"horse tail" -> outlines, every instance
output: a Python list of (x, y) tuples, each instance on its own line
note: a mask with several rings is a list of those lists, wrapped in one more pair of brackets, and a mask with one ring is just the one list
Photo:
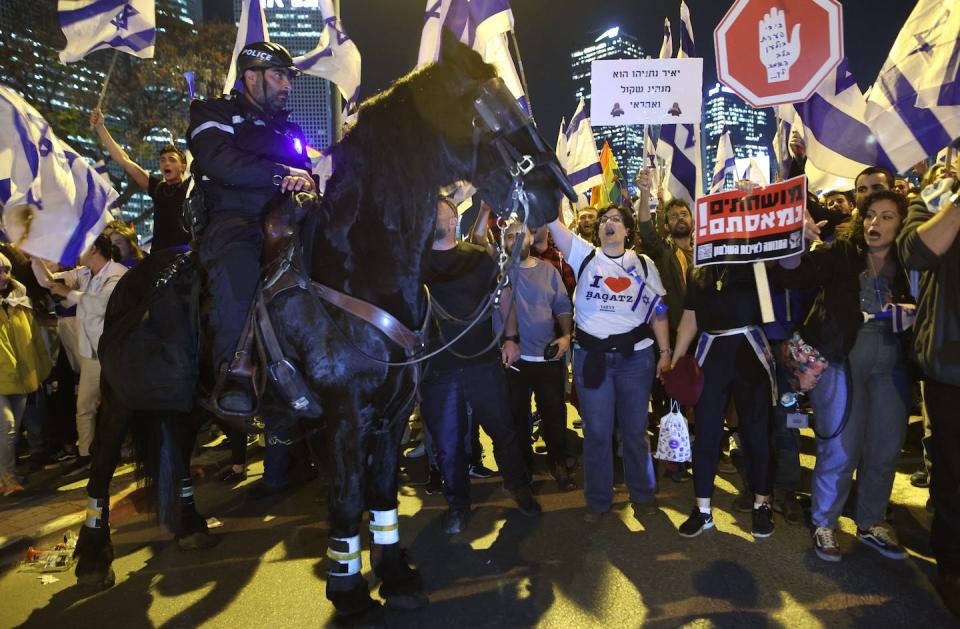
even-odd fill
[(148, 507), (155, 511), (159, 523), (174, 531), (179, 524), (181, 480), (189, 475), (189, 459), (184, 460), (183, 451), (187, 448), (187, 458), (193, 445), (192, 441), (184, 445), (182, 425), (187, 421), (185, 415), (167, 412), (146, 414), (130, 425), (134, 448), (137, 479), (147, 490)]

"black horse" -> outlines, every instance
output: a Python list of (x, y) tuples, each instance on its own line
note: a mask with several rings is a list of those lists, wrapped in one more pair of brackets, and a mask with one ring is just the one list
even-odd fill
[[(562, 194), (572, 195), (569, 183), (533, 125), (479, 55), (446, 34), (441, 61), (402, 78), (360, 108), (356, 124), (332, 150), (334, 169), (323, 198), (305, 223), (316, 227), (304, 231), (307, 270), (312, 281), (373, 305), (395, 317), (408, 330), (424, 330), (429, 308), (421, 277), (427, 263), (441, 188), (468, 180), (501, 216), (516, 209), (533, 227), (555, 219)], [(330, 527), (328, 597), (341, 615), (361, 615), (380, 610), (360, 573), (360, 528), (364, 511), (370, 511), (371, 555), (375, 573), (381, 580), (380, 593), (393, 607), (414, 608), (427, 603), (419, 573), (409, 566), (399, 543), (396, 513), (400, 442), (416, 382), (416, 369), (406, 363), (421, 359), (427, 350), (410, 353), (377, 327), (317, 297), (321, 290), (287, 290), (270, 301), (269, 312), (280, 348), (303, 375), (313, 401), (322, 411), (332, 478), (329, 505)], [(160, 505), (173, 506), (176, 516), (169, 521), (182, 548), (198, 548), (209, 543), (205, 522), (194, 507), (187, 466), (198, 422), (187, 413), (168, 414), (161, 420), (133, 419), (129, 403), (122, 402), (104, 364), (103, 396), (88, 494), (92, 504), (78, 544), (77, 580), (100, 587), (112, 585), (112, 549), (107, 525), (108, 487), (123, 434), (129, 426), (145, 426), (178, 453), (164, 464), (147, 465), (160, 491)], [(161, 257), (129, 273), (116, 289), (107, 314), (105, 337), (118, 344), (124, 337), (110, 331), (129, 309), (116, 304), (142, 302), (166, 260)], [(134, 319), (153, 317), (153, 308), (173, 308), (170, 317), (188, 329), (190, 322), (167, 298)], [(291, 415), (290, 407), (269, 389), (264, 400), (268, 408)], [(278, 202), (302, 207), (303, 196)], [(168, 409), (185, 411), (176, 399)]]

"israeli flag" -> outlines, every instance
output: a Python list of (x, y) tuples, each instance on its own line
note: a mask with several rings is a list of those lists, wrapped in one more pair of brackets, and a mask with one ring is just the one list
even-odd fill
[(867, 121), (899, 172), (905, 171), (917, 163), (937, 153), (960, 136), (960, 85), (957, 80), (960, 57), (960, 9), (955, 3), (919, 0), (898, 36), (867, 98)]
[(458, 39), (480, 53), (484, 60), (494, 66), (507, 87), (516, 98), (523, 109), (529, 113), (529, 103), (508, 45), (507, 34), (513, 30), (514, 20), (508, 0), (427, 0), (417, 66), (419, 68), (438, 61), (442, 39), (443, 28), (449, 28)]
[(659, 52), (659, 58), (663, 59), (666, 58), (671, 58), (673, 55), (672, 33), (669, 19), (665, 17), (664, 22), (664, 33), (661, 48)]
[(324, 21), (324, 28), (317, 46), (308, 53), (294, 58), (295, 65), (306, 74), (323, 78), (336, 84), (345, 100), (345, 108), (349, 114), (354, 112), (358, 106), (361, 77), (361, 57), (357, 46), (347, 34), (334, 10), (332, 0), (320, 0), (319, 5)]
[(249, 44), (257, 42), (270, 42), (265, 13), (260, 0), (242, 0), (241, 7), (241, 15), (233, 53), (231, 57), (224, 86), (223, 93), (228, 94), (234, 90), (242, 91), (242, 77), (238, 78), (236, 74), (236, 62), (242, 49)]
[[(775, 138), (773, 147), (784, 180), (787, 176), (791, 157), (789, 153), (788, 142), (792, 131), (796, 130), (804, 140), (811, 137), (791, 106), (780, 106), (787, 108), (780, 110), (783, 116)], [(804, 167), (804, 174), (808, 181), (808, 190), (821, 194), (826, 191), (835, 190), (845, 191), (854, 189), (855, 178), (859, 171), (849, 176), (839, 175), (825, 171), (811, 161), (808, 154)]]
[(60, 26), (67, 40), (66, 48), (58, 54), (63, 63), (77, 62), (93, 51), (111, 48), (142, 58), (153, 58), (156, 34), (155, 23), (155, 0), (58, 0), (58, 15)]
[(768, 169), (760, 164), (756, 156), (752, 156), (745, 160), (746, 164), (742, 173), (740, 179), (748, 180), (760, 186), (767, 186), (770, 184), (768, 174)]
[(583, 98), (581, 98), (577, 108), (570, 122), (563, 131), (561, 135), (563, 148), (561, 153), (558, 146), (558, 158), (573, 186), (578, 195), (588, 193), (594, 186), (603, 185), (602, 169), (596, 146), (596, 142)]
[(837, 179), (853, 181), (862, 170), (870, 166), (883, 166), (894, 171), (898, 170), (885, 151), (883, 146), (866, 122), (866, 102), (849, 67), (848, 59), (844, 58), (834, 73), (827, 77), (812, 96), (804, 102), (778, 106), (781, 119), (799, 130), (803, 130), (803, 138), (806, 144), (807, 166), (811, 165)]
[(65, 143), (54, 135), (49, 125), (34, 108), (8, 87), (0, 85), (0, 200), (2, 229), (12, 241), (29, 254), (66, 265), (76, 265), (79, 254), (89, 246), (111, 218), (108, 209), (119, 197), (107, 180)]
[(676, 58), (685, 58), (697, 56), (690, 12), (685, 2), (681, 0), (680, 11), (681, 22), (682, 26), (680, 34), (680, 48)]
[(727, 173), (736, 174), (736, 160), (729, 131), (725, 129), (719, 139), (710, 191), (711, 194), (723, 191)]
[[(662, 158), (667, 166), (665, 191), (672, 198), (684, 199), (692, 206), (697, 198), (703, 195), (703, 188), (700, 125), (686, 124), (682, 125), (662, 125), (657, 147), (657, 155)], [(680, 13), (682, 26), (680, 34), (680, 47), (677, 53), (677, 58), (696, 57), (696, 51), (689, 9), (685, 2), (681, 1)]]

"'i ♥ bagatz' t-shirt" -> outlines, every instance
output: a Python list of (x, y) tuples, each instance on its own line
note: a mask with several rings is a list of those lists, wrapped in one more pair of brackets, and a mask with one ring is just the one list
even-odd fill
[[(585, 259), (595, 250), (595, 254), (585, 267), (578, 281), (574, 301), (574, 318), (577, 327), (592, 336), (605, 339), (612, 334), (626, 333), (654, 317), (657, 304), (666, 293), (655, 265), (650, 258), (643, 256), (646, 268), (646, 274), (638, 256), (633, 250), (627, 249), (623, 256), (612, 258), (575, 235), (572, 241), (569, 262), (572, 267), (578, 270)], [(645, 339), (635, 344), (635, 349), (642, 349), (653, 345), (653, 339)], [(641, 288), (640, 279), (644, 282), (646, 288)]]

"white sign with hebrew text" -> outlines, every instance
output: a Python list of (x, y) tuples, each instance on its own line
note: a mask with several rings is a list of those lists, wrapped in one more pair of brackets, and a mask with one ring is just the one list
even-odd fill
[(663, 59), (595, 60), (591, 65), (591, 82), (590, 117), (593, 125), (678, 124), (699, 124), (701, 120), (703, 59), (699, 58)]

